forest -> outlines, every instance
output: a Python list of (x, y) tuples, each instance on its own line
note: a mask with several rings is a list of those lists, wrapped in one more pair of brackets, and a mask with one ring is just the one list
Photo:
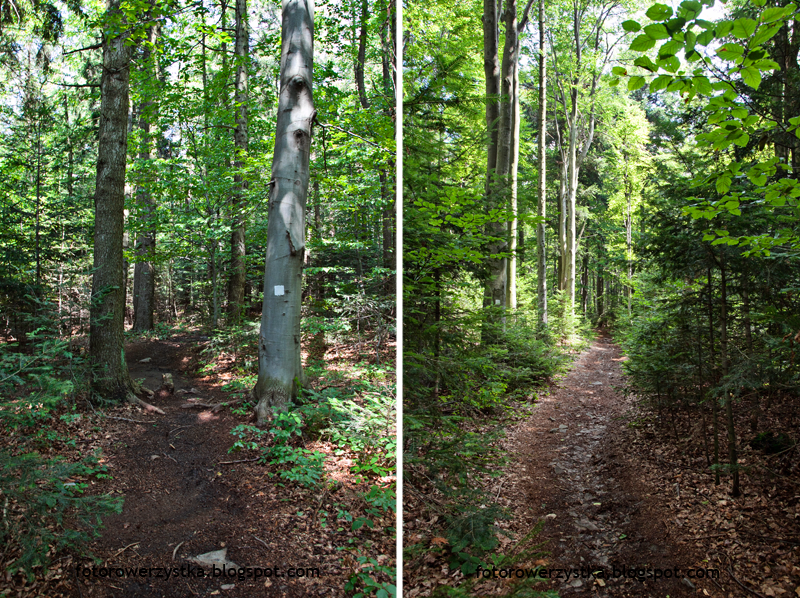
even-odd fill
[(694, 0), (643, 4), (622, 0), (498, 0), (408, 3), (404, 10), (403, 279), (403, 587), (405, 596), (787, 596), (800, 592), (798, 507), (799, 310), (800, 11), (787, 0)]
[(395, 138), (398, 22), (392, 0), (168, 0), (3, 0), (0, 4), (0, 377), (1, 596), (315, 596), (396, 595), (396, 348), (397, 191)]

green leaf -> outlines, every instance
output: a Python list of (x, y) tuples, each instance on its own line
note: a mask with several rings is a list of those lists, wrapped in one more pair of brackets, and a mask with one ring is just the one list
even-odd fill
[(795, 4), (790, 4), (785, 7), (778, 7), (768, 8), (761, 13), (760, 20), (763, 23), (769, 23), (781, 19), (785, 16), (792, 13), (796, 8)]
[(654, 93), (662, 89), (664, 89), (673, 81), (673, 77), (666, 75), (660, 75), (653, 80), (650, 84), (650, 92)]
[(726, 60), (735, 60), (739, 58), (743, 55), (744, 49), (740, 44), (732, 43), (726, 43), (716, 51), (717, 55), (722, 58)]
[(760, 187), (765, 185), (768, 179), (767, 175), (763, 173), (759, 173), (752, 169), (748, 173), (748, 177), (751, 182), (756, 186)]
[(687, 31), (685, 35), (685, 48), (687, 52), (691, 52), (694, 48), (696, 43), (697, 35), (691, 31)]
[(700, 13), (702, 9), (702, 4), (695, 0), (685, 0), (679, 5), (683, 12), (682, 15), (688, 19), (693, 19), (697, 17)]
[(748, 66), (739, 70), (745, 83), (751, 87), (757, 90), (761, 83), (762, 78), (760, 71), (756, 68), (752, 66)]
[(750, 46), (755, 47), (760, 45), (772, 38), (780, 30), (782, 22), (768, 27), (761, 27), (756, 33), (750, 41)]
[(683, 48), (683, 44), (680, 42), (675, 40), (671, 40), (661, 45), (659, 49), (659, 58), (664, 58), (675, 55)]
[(686, 86), (686, 82), (683, 78), (676, 77), (667, 85), (667, 91), (674, 92), (683, 91)]
[(715, 29), (715, 33), (718, 38), (726, 37), (731, 31), (733, 27), (733, 22), (727, 20), (719, 23)]
[(692, 78), (692, 83), (696, 93), (703, 95), (711, 95), (713, 92), (713, 88), (709, 80), (706, 76), (698, 76)]
[(670, 34), (667, 30), (666, 25), (660, 24), (654, 24), (648, 25), (644, 27), (644, 32), (650, 39), (657, 40), (666, 39), (670, 38)]
[(660, 66), (669, 72), (674, 73), (680, 68), (680, 60), (675, 56), (670, 56), (666, 58), (658, 61), (659, 66)]
[(616, 66), (612, 68), (612, 73), (616, 75), (623, 76), (627, 76), (627, 70), (622, 67)]
[(713, 30), (706, 30), (697, 35), (696, 41), (695, 43), (702, 46), (706, 46), (715, 38)]
[(608, 83), (609, 86), (612, 87), (618, 86), (620, 82), (620, 79), (617, 77), (613, 77), (615, 78), (610, 79)]
[(749, 142), (749, 134), (742, 132), (737, 132), (736, 136), (733, 139), (733, 143), (742, 147), (746, 147)]
[(646, 82), (644, 76), (634, 76), (630, 78), (628, 85), (628, 91), (634, 91), (644, 86)]
[(657, 72), (658, 68), (649, 57), (645, 56), (640, 56), (634, 60), (634, 65), (645, 69), (651, 72)]
[(733, 24), (732, 35), (738, 39), (742, 39), (747, 38), (753, 35), (757, 27), (757, 23), (755, 20), (748, 18), (740, 18), (735, 20)]
[(706, 234), (704, 235), (702, 240), (705, 241), (711, 241), (715, 239), (716, 238), (715, 235), (706, 233), (708, 234)]
[(631, 43), (630, 48), (633, 51), (639, 52), (643, 52), (647, 51), (651, 49), (655, 46), (655, 40), (651, 38), (644, 34), (641, 34), (634, 39)]
[(665, 23), (666, 28), (668, 32), (672, 35), (681, 35), (677, 33), (683, 29), (687, 19), (680, 17), (679, 18), (671, 19)]
[(731, 178), (725, 175), (718, 177), (715, 184), (717, 192), (720, 194), (724, 194), (728, 192), (730, 188), (731, 184)]
[(672, 8), (664, 4), (656, 3), (649, 8), (645, 14), (650, 19), (654, 21), (660, 21), (665, 20), (671, 17), (673, 13)]
[(641, 25), (637, 22), (633, 20), (627, 20), (622, 22), (622, 26), (625, 31), (630, 32), (637, 32), (641, 30)]

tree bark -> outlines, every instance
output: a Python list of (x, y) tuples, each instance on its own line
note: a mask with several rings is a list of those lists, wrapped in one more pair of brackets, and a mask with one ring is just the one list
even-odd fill
[[(141, 106), (139, 124), (142, 135), (139, 156), (140, 162), (146, 173), (139, 182), (136, 195), (141, 211), (142, 231), (135, 245), (137, 257), (134, 268), (133, 289), (133, 331), (138, 332), (152, 330), (154, 326), (155, 280), (155, 269), (153, 263), (156, 240), (156, 205), (150, 189), (150, 182), (147, 178), (147, 164), (151, 158), (151, 121), (154, 115), (155, 103), (152, 97), (147, 97)], [(154, 23), (148, 29), (148, 39), (142, 53), (142, 61), (153, 83), (158, 80), (157, 55), (153, 50), (158, 38), (158, 24)]]
[[(486, 123), (489, 142), (487, 150), (487, 176), (486, 183), (487, 209), (496, 208), (502, 206), (502, 198), (498, 196), (498, 183), (504, 177), (502, 162), (508, 160), (507, 156), (501, 156), (500, 144), (501, 140), (503, 98), (501, 94), (501, 74), (499, 60), (499, 9), (496, 0), (485, 0), (483, 18), (484, 44), (484, 62), (486, 98)], [(506, 267), (505, 258), (490, 257), (487, 261), (489, 271), (485, 289), (484, 306), (495, 306), (504, 307), (506, 299)], [(487, 225), (487, 234), (497, 240), (488, 245), (487, 250), (491, 257), (506, 251), (506, 240), (505, 222), (494, 222)]]
[(369, 108), (369, 104), (366, 93), (364, 75), (366, 57), (367, 35), (367, 28), (369, 16), (369, 7), (368, 0), (362, 0), (361, 5), (360, 24), (360, 28), (357, 59), (355, 65), (355, 78), (360, 104), (363, 109)]
[(538, 281), (538, 320), (540, 327), (545, 328), (548, 324), (546, 257), (546, 156), (546, 61), (544, 0), (539, 0), (538, 10), (539, 32), (539, 79), (538, 84), (539, 92), (538, 137), (538, 198), (537, 215), (540, 219), (536, 227), (538, 267), (537, 271)]
[(234, 132), (235, 157), (234, 192), (231, 199), (232, 230), (231, 235), (231, 260), (228, 290), (228, 308), (231, 319), (235, 324), (239, 321), (243, 304), (246, 278), (246, 261), (245, 222), (243, 212), (244, 195), (249, 185), (242, 173), (248, 148), (248, 72), (249, 50), (249, 26), (247, 0), (236, 0), (235, 13), (236, 26), (235, 35), (235, 54), (237, 62), (235, 85), (235, 110), (236, 122)]
[(273, 411), (286, 410), (302, 378), (301, 362), (300, 313), (303, 263), (305, 250), (305, 211), (310, 173), (309, 169), (312, 123), (315, 116), (312, 92), (313, 58), (313, 0), (283, 0), (282, 31), (281, 81), (268, 215), (268, 241), (265, 270), (263, 308), (259, 341), (259, 375), (253, 393), (258, 402), (255, 409), (259, 425), (265, 424)]
[[(517, 309), (517, 294), (516, 279), (517, 275), (518, 227), (518, 174), (519, 152), (520, 118), (519, 85), (519, 62), (515, 57), (512, 71), (512, 96), (510, 100), (512, 117), (510, 169), (510, 212), (511, 218), (508, 224), (509, 240), (509, 256), (507, 260), (507, 291), (506, 304), (509, 309)], [(519, 43), (515, 52), (516, 57), (519, 50)]]
[[(732, 476), (732, 485), (731, 494), (733, 498), (741, 495), (740, 490), (736, 434), (732, 406), (732, 397), (730, 392), (726, 392), (724, 401), (726, 413), (729, 459)], [(720, 323), (721, 327), (720, 338), (720, 344), (722, 371), (723, 375), (727, 375), (729, 367), (728, 344), (727, 285), (727, 275), (724, 257), (720, 257), (720, 263), (721, 281), (720, 285), (721, 299), (721, 310)]]
[[(126, 45), (124, 36), (111, 37), (108, 32), (104, 32), (98, 155), (94, 201), (95, 205), (94, 253), (90, 317), (90, 360), (93, 367), (93, 389), (102, 397), (109, 400), (124, 400), (135, 392), (124, 358), (123, 333), (123, 237), (124, 195), (127, 149), (127, 122), (128, 118), (130, 47)], [(120, 0), (109, 0), (108, 14), (119, 13)]]

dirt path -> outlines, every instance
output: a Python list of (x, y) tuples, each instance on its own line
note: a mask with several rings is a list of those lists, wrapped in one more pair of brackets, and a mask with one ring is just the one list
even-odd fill
[[(164, 341), (136, 342), (125, 349), (132, 377), (152, 389), (160, 388), (163, 373), (172, 373), (176, 394), (160, 391), (150, 402), (167, 412), (163, 417), (128, 406), (108, 411), (109, 415), (147, 423), (105, 419), (102, 448), (112, 479), (101, 491), (125, 496), (123, 513), (105, 518), (105, 530), (93, 549), (107, 567), (164, 567), (178, 569), (167, 579), (165, 573), (125, 578), (112, 573), (111, 578), (84, 577), (76, 596), (177, 597), (221, 595), (235, 597), (266, 596), (343, 596), (344, 577), (340, 567), (341, 554), (333, 547), (347, 542), (345, 538), (335, 538), (336, 532), (309, 525), (309, 518), (319, 500), (305, 489), (280, 484), (280, 478), (269, 478), (265, 468), (255, 463), (219, 464), (243, 457), (226, 453), (233, 441), (230, 429), (246, 420), (225, 410), (215, 414), (208, 410), (180, 408), (191, 395), (215, 403), (230, 398), (214, 385), (187, 375), (191, 354), (186, 350), (200, 340), (187, 337)], [(228, 560), (241, 567), (272, 568), (273, 574), (257, 579), (218, 578), (206, 579), (188, 575), (191, 557), (226, 548)], [(321, 578), (289, 578), (289, 568), (320, 568)], [(180, 392), (195, 388), (193, 395)]]
[[(528, 532), (541, 519), (546, 523), (539, 537), (549, 554), (544, 565), (550, 569), (584, 569), (584, 577), (552, 579), (550, 584), (561, 596), (670, 597), (713, 594), (714, 587), (708, 581), (690, 580), (697, 588), (691, 590), (686, 570), (704, 566), (689, 549), (669, 534), (663, 521), (668, 515), (642, 479), (636, 456), (626, 445), (626, 421), (622, 416), (629, 403), (619, 390), (624, 382), (621, 367), (622, 357), (619, 348), (604, 335), (579, 357), (568, 375), (539, 400), (531, 417), (510, 432), (508, 446), (513, 465), (503, 495), (515, 513), (514, 528), (520, 533)], [(621, 577), (596, 581), (587, 574), (589, 570), (604, 570), (608, 577), (615, 570), (643, 569), (668, 571), (674, 578), (642, 581)], [(675, 567), (684, 570), (676, 580)]]

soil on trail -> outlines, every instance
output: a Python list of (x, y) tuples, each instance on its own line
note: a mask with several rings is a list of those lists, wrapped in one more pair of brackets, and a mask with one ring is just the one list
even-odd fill
[[(266, 468), (255, 463), (221, 463), (243, 459), (240, 455), (226, 453), (234, 441), (229, 430), (243, 421), (225, 409), (215, 414), (210, 409), (182, 408), (191, 396), (209, 404), (231, 399), (207, 380), (188, 377), (193, 348), (202, 338), (183, 337), (165, 341), (135, 342), (126, 348), (131, 376), (157, 392), (149, 402), (163, 410), (167, 415), (150, 414), (129, 405), (109, 411), (104, 421), (101, 446), (112, 481), (99, 484), (101, 491), (125, 497), (122, 513), (105, 517), (103, 535), (91, 548), (103, 565), (114, 570), (109, 578), (98, 578), (84, 570), (74, 576), (81, 582), (73, 596), (157, 597), (222, 596), (240, 597), (261, 596), (342, 596), (346, 575), (341, 569), (341, 555), (333, 545), (348, 542), (345, 538), (333, 539), (337, 532), (321, 529), (310, 521), (319, 498), (304, 489), (281, 484), (279, 478), (269, 478)], [(272, 573), (257, 580), (232, 577), (198, 578), (194, 556), (227, 548), (226, 560), (242, 567), (272, 568)], [(119, 568), (172, 568), (169, 579), (164, 571), (145, 572), (147, 576), (119, 577)], [(291, 568), (319, 569), (320, 577), (291, 578)], [(165, 373), (172, 374), (176, 394), (160, 389)], [(86, 559), (82, 565), (89, 569), (94, 565)], [(203, 572), (211, 573), (211, 564)]]
[[(620, 392), (624, 381), (621, 366), (624, 357), (608, 336), (602, 336), (587, 350), (581, 354), (568, 375), (539, 400), (530, 417), (510, 431), (507, 447), (513, 461), (503, 494), (514, 514), (512, 529), (520, 535), (528, 532), (541, 520), (545, 525), (538, 537), (548, 555), (536, 564), (543, 565), (554, 574), (555, 569), (579, 570), (548, 582), (562, 597), (587, 596), (676, 598), (693, 595), (717, 595), (712, 583), (688, 578), (688, 570), (707, 566), (667, 529), (665, 508), (643, 479), (635, 454), (630, 454), (623, 415), (631, 401)], [(628, 577), (610, 577), (616, 572), (632, 570), (663, 571), (666, 579), (632, 579)], [(606, 579), (594, 580), (588, 571), (605, 571)], [(493, 580), (486, 580), (483, 589), (488, 591)]]

